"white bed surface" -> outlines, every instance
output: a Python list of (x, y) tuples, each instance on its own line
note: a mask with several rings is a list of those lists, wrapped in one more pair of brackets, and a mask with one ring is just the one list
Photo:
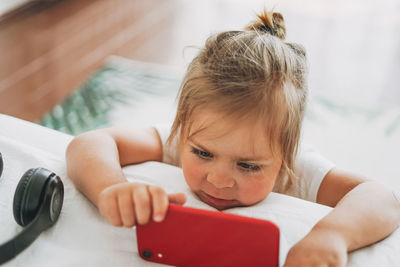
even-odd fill
[[(13, 194), (19, 179), (26, 170), (33, 167), (45, 167), (57, 173), (63, 181), (65, 189), (64, 205), (59, 219), (56, 225), (40, 235), (36, 241), (16, 258), (4, 266), (146, 266), (153, 266), (157, 264), (146, 262), (140, 258), (137, 252), (135, 230), (131, 229), (114, 227), (107, 223), (105, 219), (100, 216), (94, 206), (76, 190), (66, 174), (64, 154), (67, 145), (73, 137), (50, 129), (4, 115), (0, 115), (0, 150), (3, 155), (5, 166), (3, 174), (0, 180), (0, 235), (2, 242), (7, 240), (23, 229), (13, 220), (12, 209)], [(282, 265), (289, 248), (307, 233), (316, 222), (330, 210), (330, 208), (313, 203), (278, 194), (272, 193), (266, 200), (252, 207), (231, 209), (225, 212), (272, 220), (281, 228), (281, 239), (280, 256)], [(209, 209), (214, 209), (199, 201), (190, 192), (184, 181), (181, 169), (171, 166), (154, 162), (150, 162), (142, 164), (123, 168), (129, 180), (138, 180), (160, 185), (168, 192), (186, 192), (188, 196), (187, 206)], [(378, 244), (361, 249), (350, 254), (348, 266), (400, 266), (400, 229)]]

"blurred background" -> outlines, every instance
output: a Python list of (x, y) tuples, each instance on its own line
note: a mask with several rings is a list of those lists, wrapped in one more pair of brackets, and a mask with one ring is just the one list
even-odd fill
[[(79, 116), (84, 112), (79, 106), (88, 105), (87, 99), (98, 99), (96, 103), (89, 105), (90, 115), (110, 91), (138, 90), (137, 84), (142, 83), (140, 90), (152, 91), (135, 112), (131, 112), (124, 123), (146, 118), (147, 123), (171, 119), (174, 111), (165, 112), (168, 101), (173, 100), (184, 69), (210, 34), (221, 31), (242, 29), (264, 8), (273, 8), (285, 16), (287, 31), (287, 41), (300, 43), (306, 47), (310, 67), (309, 84), (311, 95), (308, 114), (305, 122), (304, 139), (313, 143), (328, 157), (342, 166), (365, 175), (386, 179), (400, 188), (400, 171), (397, 167), (399, 159), (400, 137), (400, 0), (355, 0), (351, 1), (303, 0), (262, 1), (257, 0), (74, 0), (32, 1), (26, 0), (0, 0), (0, 112), (70, 133), (76, 134), (88, 128), (76, 130), (72, 126), (83, 120)], [(75, 102), (77, 92), (85, 92), (83, 102)], [(126, 101), (128, 97), (114, 93), (111, 97)], [(75, 121), (66, 118), (67, 112), (79, 117)], [(122, 116), (115, 115), (108, 118), (112, 123)]]
[[(301, 43), (307, 48), (310, 65), (310, 90), (367, 104), (400, 105), (400, 2), (396, 0), (356, 0), (352, 1), (300, 0), (267, 1), (245, 0), (162, 0), (63, 0), (53, 1), (1, 0), (0, 11), (3, 17), (0, 23), (0, 112), (33, 121), (40, 118), (50, 109), (65, 98), (103, 64), (108, 55), (117, 55), (137, 60), (184, 67), (194, 54), (185, 46), (201, 46), (210, 33), (225, 30), (242, 29), (263, 7), (274, 8), (286, 17), (288, 41)], [(12, 10), (24, 5), (19, 13)]]

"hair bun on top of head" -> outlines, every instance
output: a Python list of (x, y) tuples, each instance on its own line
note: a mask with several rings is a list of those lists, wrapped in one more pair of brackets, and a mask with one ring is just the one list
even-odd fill
[(247, 30), (253, 30), (268, 33), (281, 39), (284, 40), (286, 36), (286, 30), (285, 26), (284, 19), (281, 13), (280, 13), (264, 10), (261, 14), (257, 14), (258, 19), (253, 22), (247, 26), (246, 27)]

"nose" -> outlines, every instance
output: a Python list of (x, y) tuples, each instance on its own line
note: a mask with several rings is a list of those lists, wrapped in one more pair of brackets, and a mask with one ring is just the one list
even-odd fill
[(207, 181), (219, 189), (226, 188), (230, 188), (234, 186), (235, 182), (234, 178), (230, 175), (228, 173), (218, 172), (209, 172), (207, 176)]

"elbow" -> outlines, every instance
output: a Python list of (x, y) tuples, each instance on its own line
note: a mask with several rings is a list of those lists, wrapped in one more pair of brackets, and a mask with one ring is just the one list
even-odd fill
[(67, 174), (72, 181), (77, 180), (78, 174), (77, 172), (82, 168), (82, 163), (85, 162), (88, 156), (87, 154), (91, 149), (91, 147), (97, 147), (93, 142), (96, 138), (97, 134), (95, 130), (90, 132), (87, 132), (79, 135), (73, 138), (72, 141), (68, 145), (65, 154)]
[(66, 164), (67, 174), (70, 179), (75, 182), (75, 178), (74, 169), (76, 169), (77, 165), (77, 161), (79, 161), (80, 153), (81, 148), (84, 142), (85, 137), (84, 139), (83, 135), (79, 135), (75, 137), (74, 137), (68, 145), (65, 154)]
[(84, 133), (74, 137), (68, 145), (66, 151), (65, 155), (67, 164), (68, 165), (77, 153), (79, 153), (80, 148), (83, 146), (86, 141), (85, 140), (90, 133)]
[(100, 135), (100, 138), (105, 138), (102, 136), (105, 132), (102, 130), (93, 130), (95, 131), (91, 131), (80, 134), (74, 137), (70, 143), (68, 145), (66, 151), (66, 156), (67, 162), (71, 159), (77, 155), (82, 153), (89, 146), (91, 146), (91, 143), (95, 142), (98, 138)]
[(394, 200), (395, 203), (394, 204), (396, 208), (395, 207), (396, 213), (397, 217), (396, 215), (397, 227), (399, 227), (400, 225), (400, 193), (398, 191), (394, 190), (392, 190), (392, 193)]
[(382, 193), (380, 198), (388, 200), (386, 202), (385, 209), (389, 211), (391, 211), (390, 212), (392, 216), (390, 216), (395, 227), (396, 229), (400, 224), (400, 196), (399, 191), (396, 190), (389, 186), (388, 185), (376, 182), (375, 183), (373, 182), (372, 186), (373, 186), (375, 190), (380, 190), (377, 188), (381, 188)]

